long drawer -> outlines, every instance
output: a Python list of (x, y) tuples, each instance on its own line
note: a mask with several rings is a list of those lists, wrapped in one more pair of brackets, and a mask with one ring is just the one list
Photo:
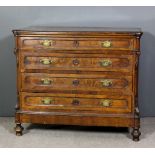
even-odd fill
[(90, 95), (84, 96), (80, 95), (66, 94), (61, 94), (43, 93), (21, 93), (20, 97), (21, 105), (21, 110), (26, 111), (41, 111), (39, 112), (46, 111), (73, 111), (87, 111), (92, 112), (111, 113), (127, 113), (132, 111), (132, 104), (131, 106), (132, 101), (132, 97), (130, 96), (115, 96), (109, 95), (111, 96), (103, 95), (98, 95), (94, 96)]
[(105, 71), (109, 72), (113, 71), (120, 72), (132, 72), (133, 68), (133, 64), (134, 59), (133, 55), (121, 55), (99, 54), (66, 54), (68, 53), (62, 54), (54, 53), (46, 54), (42, 52), (43, 53), (25, 53), (23, 52), (21, 56), (21, 70), (52, 70), (63, 70), (63, 71), (67, 70), (78, 71), (76, 70), (87, 71)]
[(102, 94), (103, 93), (107, 92), (114, 93), (116, 92), (130, 94), (132, 93), (132, 76), (117, 76), (103, 75), (105, 74), (99, 75), (93, 75), (75, 74), (55, 74), (35, 73), (23, 73), (21, 74), (22, 78), (21, 91), (41, 92), (58, 91), (70, 91), (74, 90), (86, 92), (97, 92)]
[(21, 37), (19, 41), (19, 47), (21, 48), (25, 48), (34, 49), (32, 48), (39, 49), (43, 48), (46, 49), (48, 48), (53, 49), (119, 49), (130, 50), (134, 49), (134, 40), (133, 38), (129, 38), (121, 37), (123, 38), (106, 37), (106, 36), (103, 38), (65, 38), (61, 38), (43, 37)]

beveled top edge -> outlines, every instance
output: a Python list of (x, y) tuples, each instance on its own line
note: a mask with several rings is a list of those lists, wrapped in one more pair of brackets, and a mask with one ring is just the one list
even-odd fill
[(18, 29), (12, 30), (15, 36), (30, 35), (76, 35), (88, 35), (93, 36), (98, 35), (96, 36), (111, 35), (133, 35), (138, 37), (142, 37), (140, 36), (144, 33), (141, 30), (141, 28), (122, 28), (118, 27), (114, 28), (110, 27), (53, 27), (41, 26), (37, 26), (35, 27), (31, 27), (22, 29)]
[(123, 28), (119, 27), (51, 27), (41, 26), (37, 26), (35, 27), (30, 27), (22, 29), (16, 29), (12, 31), (15, 32), (13, 31), (33, 32), (142, 32), (141, 29), (142, 28), (127, 28), (127, 27), (125, 28), (121, 27)]

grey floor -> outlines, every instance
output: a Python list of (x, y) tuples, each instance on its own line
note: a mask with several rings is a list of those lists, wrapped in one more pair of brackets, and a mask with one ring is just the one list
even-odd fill
[(70, 148), (71, 147), (79, 148), (86, 147), (92, 148), (92, 147), (96, 148), (115, 147), (155, 147), (155, 117), (153, 118), (145, 118), (141, 119), (141, 130), (142, 134), (141, 139), (139, 142), (132, 142), (131, 137), (126, 128), (116, 128), (94, 127), (88, 127), (62, 126), (42, 125), (24, 124), (24, 135), (20, 137), (15, 136), (13, 126), (14, 128), (14, 118), (10, 117), (1, 117), (0, 120), (0, 146), (1, 148), (12, 147), (10, 148), (19, 147), (17, 148), (26, 147), (39, 147), (43, 148), (64, 147)]

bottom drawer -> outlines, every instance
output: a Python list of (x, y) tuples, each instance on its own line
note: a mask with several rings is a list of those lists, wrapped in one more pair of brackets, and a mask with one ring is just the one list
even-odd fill
[(132, 111), (131, 107), (132, 103), (132, 96), (117, 96), (97, 95), (88, 95), (62, 94), (34, 93), (21, 93), (20, 96), (20, 104), (21, 110), (26, 111), (37, 111), (41, 112), (41, 111), (45, 112), (56, 111), (63, 111), (75, 112), (73, 111), (91, 112), (110, 113), (128, 113)]

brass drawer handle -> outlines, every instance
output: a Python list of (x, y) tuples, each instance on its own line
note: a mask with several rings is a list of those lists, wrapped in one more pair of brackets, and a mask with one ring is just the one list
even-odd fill
[(101, 41), (101, 46), (107, 48), (111, 47), (112, 43), (109, 41), (103, 41), (102, 43)]
[(106, 107), (110, 107), (112, 105), (112, 101), (108, 99), (104, 99), (102, 100), (101, 100), (100, 104), (102, 105), (100, 106)]
[(42, 84), (46, 85), (50, 85), (53, 81), (47, 78), (42, 78), (44, 79), (41, 79)]
[(51, 40), (44, 40), (40, 42), (40, 44), (46, 47), (52, 46), (53, 45), (53, 41)]
[(102, 86), (104, 87), (108, 87), (112, 85), (112, 81), (107, 79), (103, 80), (101, 80)]
[(43, 100), (42, 98), (42, 103), (46, 105), (52, 104), (51, 103), (55, 100), (48, 98), (44, 98)]
[(107, 67), (112, 65), (112, 61), (108, 59), (104, 59), (106, 60), (102, 60), (101, 59), (100, 64), (102, 67)]
[(47, 58), (43, 58), (45, 59), (41, 59), (40, 62), (41, 63), (44, 65), (48, 65), (52, 63), (53, 61)]

